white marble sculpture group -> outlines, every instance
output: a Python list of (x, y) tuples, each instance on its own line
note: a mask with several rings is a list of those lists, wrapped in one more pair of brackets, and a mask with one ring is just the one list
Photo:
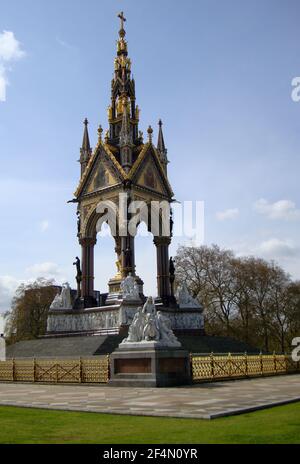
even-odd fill
[(50, 306), (50, 309), (72, 309), (71, 293), (71, 289), (69, 283), (67, 282), (62, 284), (61, 294), (56, 294), (54, 299)]
[(178, 288), (177, 295), (177, 300), (180, 308), (199, 308), (200, 306), (199, 302), (194, 298), (191, 296), (188, 290), (186, 283), (184, 283)]
[(121, 286), (120, 284), (123, 300), (128, 301), (140, 301), (139, 288), (137, 283), (134, 277), (130, 274), (121, 282)]
[(50, 307), (50, 311), (47, 322), (47, 332), (68, 332), (117, 330), (122, 325), (130, 325), (129, 334), (124, 343), (152, 343), (170, 346), (180, 346), (180, 345), (171, 328), (180, 330), (204, 329), (203, 306), (190, 295), (186, 284), (182, 284), (177, 290), (176, 297), (179, 308), (163, 311), (156, 311), (152, 297), (149, 297), (143, 308), (138, 306), (142, 303), (138, 283), (130, 273), (121, 283), (122, 303), (117, 307), (108, 308), (104, 311), (99, 308), (91, 308), (87, 311), (72, 311), (71, 287), (67, 282), (62, 285), (61, 292), (56, 295)]
[(161, 310), (157, 312), (152, 297), (149, 297), (143, 307), (139, 307), (129, 328), (128, 337), (120, 345), (127, 345), (139, 343), (140, 344), (147, 344), (147, 342), (156, 342), (159, 346), (180, 347), (181, 345), (171, 329), (171, 324), (169, 318), (164, 316)]

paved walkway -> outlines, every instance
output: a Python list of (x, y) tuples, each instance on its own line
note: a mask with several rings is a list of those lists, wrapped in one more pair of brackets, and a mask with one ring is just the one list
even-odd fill
[(8, 383), (0, 383), (0, 405), (9, 405), (29, 407), (104, 413), (191, 418), (203, 418), (208, 419), (245, 412), (300, 400), (300, 374), (295, 375), (232, 381), (199, 384), (188, 387), (155, 389), (151, 388), (125, 388), (102, 386), (76, 385), (55, 385)]

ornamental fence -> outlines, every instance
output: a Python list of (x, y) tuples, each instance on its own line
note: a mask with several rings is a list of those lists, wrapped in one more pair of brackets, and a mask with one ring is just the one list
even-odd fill
[(245, 378), (281, 374), (286, 374), (296, 372), (300, 372), (300, 363), (292, 360), (291, 356), (285, 355), (263, 355), (234, 354), (228, 353), (227, 355), (210, 353), (206, 355), (200, 354), (191, 354), (191, 365), (193, 382), (218, 380), (219, 379), (224, 379)]
[[(89, 383), (106, 384), (109, 379), (109, 355), (105, 356), (96, 356), (89, 358), (70, 358), (44, 359), (36, 358), (10, 359), (6, 361), (0, 361), (0, 381), (11, 382), (33, 382), (56, 383)], [(271, 355), (225, 354), (190, 354), (192, 378), (194, 383), (225, 379), (243, 378), (300, 372), (300, 362), (294, 362), (289, 355)]]
[(0, 361), (0, 381), (25, 382), (65, 383), (107, 383), (109, 376), (109, 356), (96, 356), (92, 358), (62, 359), (40, 359), (36, 358), (22, 359), (10, 359), (6, 361)]

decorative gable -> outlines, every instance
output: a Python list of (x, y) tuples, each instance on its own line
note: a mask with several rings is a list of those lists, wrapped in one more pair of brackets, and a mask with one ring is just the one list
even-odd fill
[(173, 196), (172, 190), (158, 156), (155, 149), (151, 144), (147, 144), (141, 152), (132, 169), (129, 173), (129, 177), (134, 184), (154, 191), (168, 197), (169, 198)]
[(99, 190), (103, 188), (109, 187), (118, 183), (118, 181), (107, 166), (103, 160), (96, 164), (92, 174), (91, 173), (90, 179), (85, 186), (84, 193), (91, 193), (95, 191)]
[(90, 193), (119, 184), (123, 180), (126, 175), (115, 159), (114, 155), (104, 146), (102, 145), (98, 145), (89, 162), (83, 174), (82, 178), (76, 191), (74, 196), (78, 197), (85, 194)]
[(143, 167), (141, 168), (138, 176), (135, 183), (140, 186), (145, 187), (165, 195), (168, 195), (162, 180), (159, 172), (156, 166), (153, 162), (153, 159), (149, 159), (149, 160), (145, 162)]

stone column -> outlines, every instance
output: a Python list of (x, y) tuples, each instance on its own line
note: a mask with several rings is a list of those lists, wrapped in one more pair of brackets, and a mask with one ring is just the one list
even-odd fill
[(94, 295), (94, 247), (96, 243), (96, 238), (81, 238), (80, 242), (82, 249), (82, 276), (81, 293), (81, 297), (84, 301), (84, 307), (95, 306), (96, 302)]
[(156, 247), (157, 257), (157, 281), (158, 297), (162, 300), (164, 304), (168, 304), (171, 294), (170, 288), (169, 271), (169, 252), (168, 248), (171, 241), (170, 237), (154, 237), (154, 243)]

